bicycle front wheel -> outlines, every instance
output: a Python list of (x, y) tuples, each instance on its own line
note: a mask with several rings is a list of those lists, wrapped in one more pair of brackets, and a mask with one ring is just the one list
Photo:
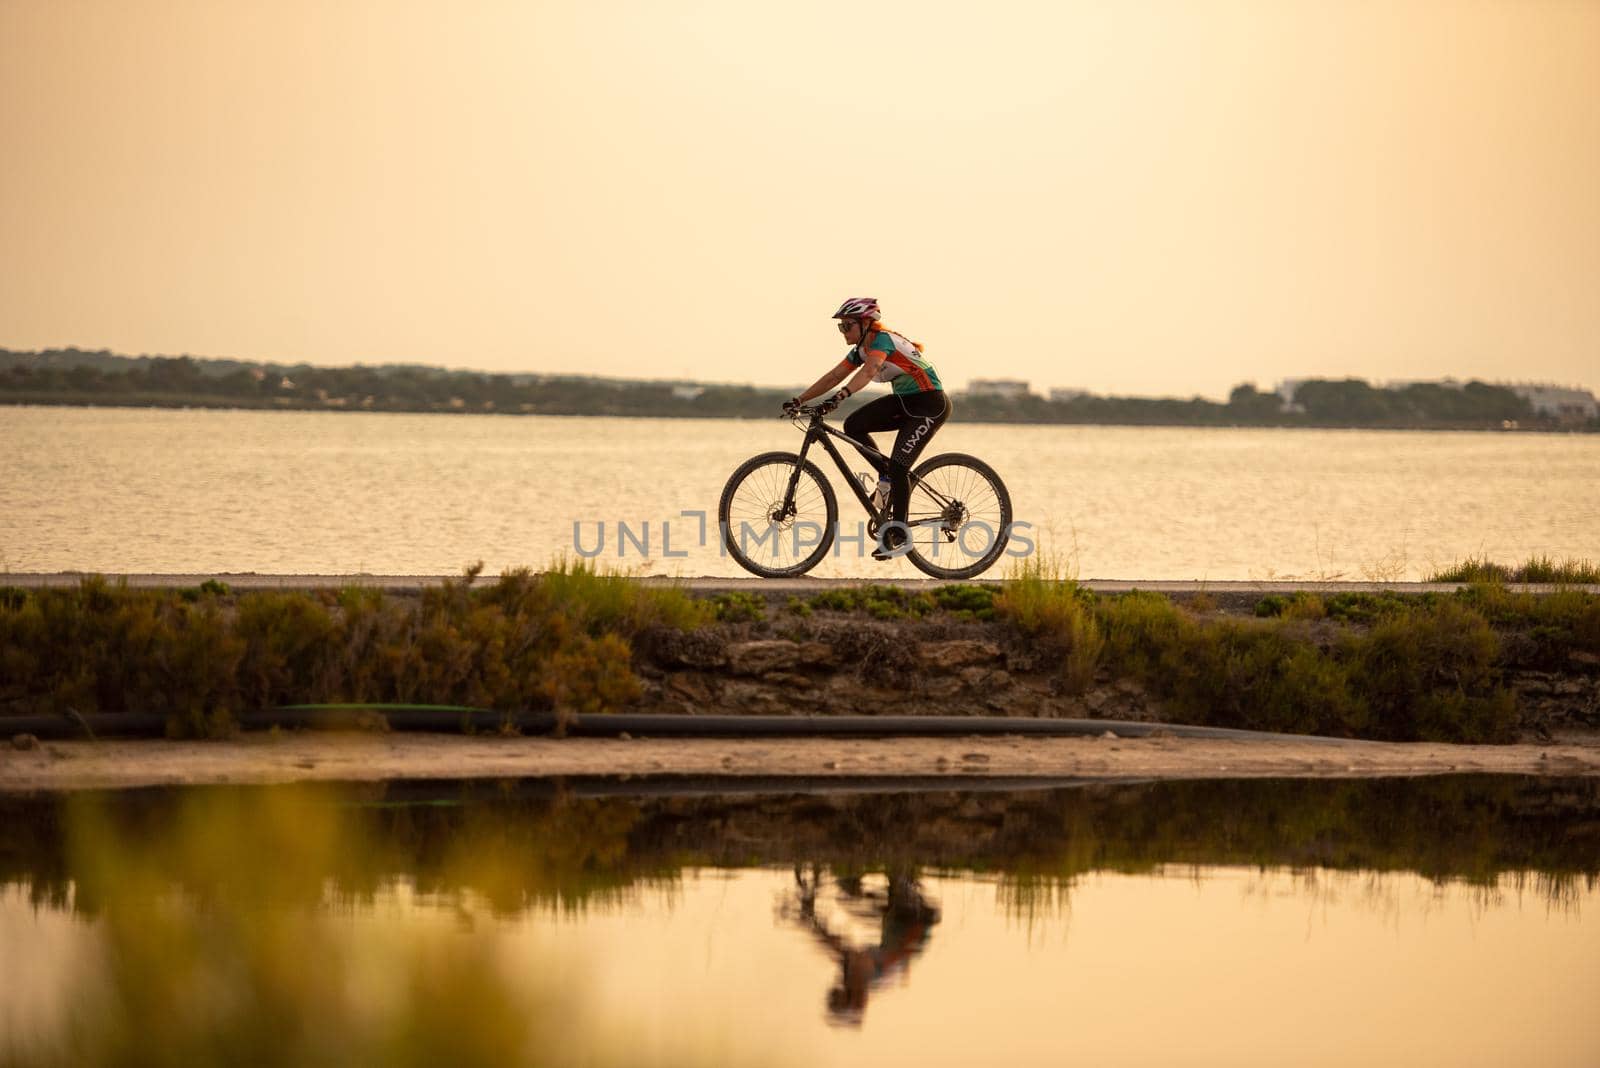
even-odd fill
[(758, 455), (745, 462), (730, 477), (720, 498), (718, 517), (726, 552), (745, 570), (762, 577), (790, 577), (805, 574), (825, 557), (834, 537), (838, 505), (832, 488), (819, 468), (793, 453), (775, 452)]
[(945, 579), (966, 579), (982, 573), (998, 560), (1006, 548), (1013, 516), (1009, 493), (999, 476), (983, 461), (965, 454), (944, 454), (919, 465), (913, 476), (907, 519), (911, 544), (907, 556), (913, 565), (930, 576)]

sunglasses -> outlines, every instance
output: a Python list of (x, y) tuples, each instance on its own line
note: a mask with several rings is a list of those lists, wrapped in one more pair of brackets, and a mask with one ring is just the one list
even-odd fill
[(859, 324), (851, 320), (841, 320), (838, 324), (838, 330), (842, 333), (847, 333), (850, 329), (859, 325)]

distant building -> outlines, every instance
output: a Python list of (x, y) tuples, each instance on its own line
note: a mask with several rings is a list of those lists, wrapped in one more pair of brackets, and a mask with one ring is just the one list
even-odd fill
[(975, 396), (986, 396), (1010, 399), (1021, 399), (1030, 395), (1029, 383), (1019, 380), (997, 379), (973, 379), (968, 383), (967, 394)]
[(674, 385), (671, 390), (672, 396), (676, 399), (690, 401), (694, 400), (705, 392), (705, 388), (701, 386), (685, 385)]
[(1580, 422), (1593, 419), (1600, 415), (1600, 404), (1592, 392), (1578, 388), (1539, 383), (1506, 384), (1504, 388), (1527, 400), (1536, 413), (1554, 417), (1565, 422)]
[(1087, 390), (1057, 387), (1049, 390), (1049, 399), (1053, 402), (1067, 402), (1090, 395)]
[(1274, 391), (1281, 401), (1281, 411), (1286, 412), (1304, 412), (1304, 407), (1296, 403), (1294, 398), (1299, 387), (1309, 380), (1304, 378), (1289, 378), (1282, 380), (1275, 385)]

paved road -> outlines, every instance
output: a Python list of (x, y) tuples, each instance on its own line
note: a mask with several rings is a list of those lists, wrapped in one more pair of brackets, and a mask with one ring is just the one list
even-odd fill
[[(1081, 586), (1098, 593), (1119, 593), (1137, 589), (1182, 597), (1207, 594), (1217, 598), (1261, 597), (1272, 594), (1291, 595), (1302, 592), (1326, 594), (1359, 592), (1408, 594), (1449, 593), (1463, 587), (1456, 583), (1392, 582), (1196, 581), (1095, 579), (1079, 581)], [(460, 576), (347, 574), (341, 575), (225, 573), (221, 574), (135, 574), (106, 576), (137, 588), (180, 588), (197, 586), (209, 580), (221, 582), (236, 590), (304, 590), (355, 585), (409, 594)], [(810, 595), (829, 590), (876, 582), (915, 591), (949, 584), (934, 579), (778, 579), (703, 577), (670, 578), (645, 577), (635, 580), (648, 587), (680, 583), (694, 594), (703, 595), (731, 592), (747, 592), (774, 595)], [(0, 586), (35, 588), (69, 587), (80, 583), (83, 573), (0, 573)], [(1600, 594), (1600, 585), (1558, 587), (1545, 584), (1511, 584), (1510, 589), (1544, 594), (1560, 589), (1577, 589)], [(970, 580), (978, 585), (1000, 585), (1000, 579)], [(488, 575), (480, 582), (494, 581)]]

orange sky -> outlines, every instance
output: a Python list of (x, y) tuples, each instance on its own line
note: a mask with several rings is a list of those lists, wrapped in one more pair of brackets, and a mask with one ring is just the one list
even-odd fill
[(999, 375), (1104, 392), (1223, 395), (1237, 381), (1311, 375), (1546, 379), (1600, 386), (1600, 2), (1574, 0), (993, 3), (457, 2), (301, 0), (0, 0), (0, 348), (79, 347), (326, 363), (408, 361), (487, 369), (808, 383), (841, 352), (827, 316), (846, 294), (878, 295), (892, 325), (923, 341), (948, 385)]

